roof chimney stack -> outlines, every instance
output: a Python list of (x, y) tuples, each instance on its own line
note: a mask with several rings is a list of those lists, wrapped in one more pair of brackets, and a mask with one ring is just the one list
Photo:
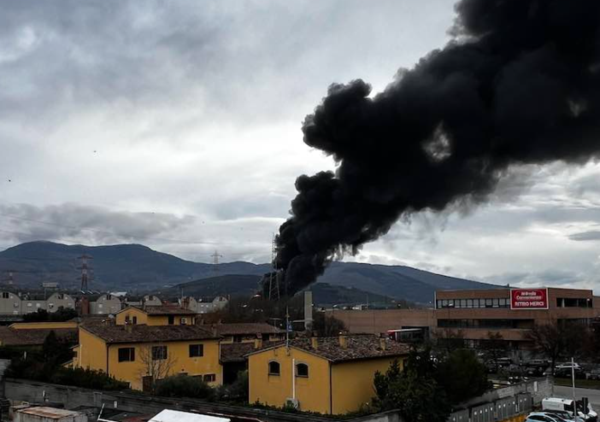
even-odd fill
[(316, 350), (318, 349), (318, 338), (316, 336), (312, 336), (311, 339), (311, 347)]
[(387, 346), (386, 339), (385, 337), (380, 337), (379, 341), (380, 343), (380, 349), (383, 351), (385, 351)]
[(339, 336), (339, 343), (341, 348), (346, 349), (347, 347), (347, 336), (343, 333), (342, 332)]

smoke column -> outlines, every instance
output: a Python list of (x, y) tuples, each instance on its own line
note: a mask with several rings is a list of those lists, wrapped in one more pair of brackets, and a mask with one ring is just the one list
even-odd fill
[(483, 202), (514, 166), (559, 161), (582, 164), (600, 154), (600, 0), (462, 0), (456, 6), (455, 38), (442, 49), (431, 52), (412, 69), (399, 71), (395, 80), (381, 93), (371, 97), (371, 87), (361, 80), (331, 85), (324, 100), (303, 123), (304, 143), (332, 156), (338, 165), (335, 173), (323, 171), (312, 176), (302, 175), (296, 181), (297, 197), (291, 202), (291, 217), (281, 226), (277, 240), (276, 267), (284, 270), (288, 293), (294, 293), (315, 280), (331, 260), (348, 253), (356, 254), (361, 246), (385, 234), (400, 217), (425, 210), (440, 211), (459, 202), (475, 204)]

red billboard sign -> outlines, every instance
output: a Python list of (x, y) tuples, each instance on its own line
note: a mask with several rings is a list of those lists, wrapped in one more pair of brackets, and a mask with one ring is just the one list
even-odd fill
[(511, 300), (510, 307), (514, 310), (525, 310), (548, 309), (548, 290), (544, 288), (545, 289), (511, 289)]

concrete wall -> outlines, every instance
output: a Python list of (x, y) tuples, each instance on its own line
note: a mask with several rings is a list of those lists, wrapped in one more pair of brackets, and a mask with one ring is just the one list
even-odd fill
[(448, 418), (448, 422), (484, 422), (507, 421), (520, 421), (524, 419), (524, 415), (531, 410), (533, 406), (539, 405), (544, 397), (548, 397), (552, 395), (553, 385), (553, 379), (547, 378), (509, 386), (491, 391), (483, 395), (473, 399), (463, 404)]
[(532, 396), (534, 405), (540, 404), (543, 398), (552, 396), (554, 381), (551, 377), (546, 378), (542, 378), (496, 389), (465, 403), (463, 407), (469, 407), (481, 403), (492, 402), (509, 397), (515, 397), (521, 394), (529, 393)]
[[(146, 415), (159, 412), (165, 409), (192, 411), (226, 417), (231, 417), (234, 422), (237, 417), (251, 418), (256, 421), (275, 422), (331, 422), (331, 419), (312, 415), (307, 416), (276, 411), (210, 403), (199, 400), (185, 399), (171, 399), (146, 395), (134, 394), (127, 392), (102, 392), (81, 388), (42, 383), (27, 380), (13, 379), (5, 379), (6, 391), (6, 398), (15, 401), (26, 401), (30, 403), (38, 403), (51, 402), (64, 404), (65, 408), (70, 409), (80, 406), (95, 406), (100, 408), (103, 404), (107, 408), (140, 413)], [(348, 422), (402, 422), (401, 418), (393, 411), (357, 418), (344, 420)]]

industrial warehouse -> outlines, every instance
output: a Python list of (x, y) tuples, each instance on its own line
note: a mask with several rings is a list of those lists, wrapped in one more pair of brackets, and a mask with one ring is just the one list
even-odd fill
[(500, 288), (493, 289), (469, 290), (437, 290), (434, 300), (434, 308), (420, 309), (354, 310), (328, 310), (327, 313), (344, 322), (349, 331), (355, 333), (380, 333), (397, 331), (409, 334), (419, 330), (424, 337), (439, 337), (459, 335), (473, 345), (488, 338), (490, 332), (499, 334), (514, 350), (527, 350), (529, 341), (525, 335), (537, 324), (545, 324), (557, 321), (579, 322), (590, 326), (600, 315), (600, 297), (594, 297), (592, 290), (553, 288), (519, 289)]

